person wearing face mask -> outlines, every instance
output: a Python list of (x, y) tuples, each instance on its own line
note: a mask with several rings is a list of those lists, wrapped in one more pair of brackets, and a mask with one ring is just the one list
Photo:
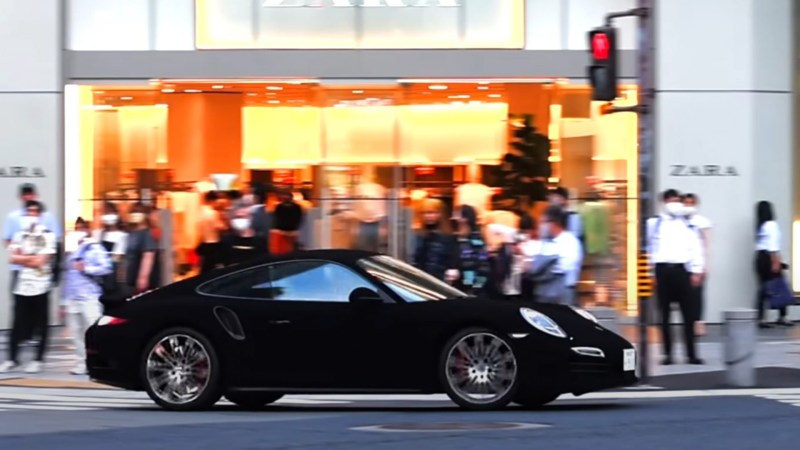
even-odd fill
[(125, 259), (126, 269), (125, 284), (131, 292), (138, 293), (157, 288), (159, 284), (159, 275), (157, 255), (158, 245), (150, 229), (148, 221), (148, 210), (145, 204), (136, 203), (132, 208), (128, 216), (129, 230)]
[(245, 262), (259, 257), (268, 255), (268, 249), (267, 242), (265, 238), (256, 234), (252, 225), (252, 207), (242, 207), (235, 211), (233, 219), (231, 221), (232, 233), (225, 237), (223, 242), (226, 249), (225, 265), (235, 264)]
[(56, 254), (56, 235), (39, 222), (45, 207), (36, 200), (28, 200), (25, 205), (25, 214), (19, 218), (20, 230), (14, 234), (8, 247), (11, 254), (10, 263), (20, 266), (13, 288), (14, 304), (12, 327), (9, 345), (9, 357), (0, 367), (0, 373), (6, 373), (15, 369), (19, 366), (18, 356), (21, 343), (38, 332), (39, 338), (36, 356), (24, 369), (26, 373), (37, 373), (41, 371), (48, 340), (49, 322), (49, 295), (54, 285), (52, 274), (53, 267), (52, 260)]
[(704, 303), (704, 288), (709, 271), (708, 267), (710, 247), (710, 237), (712, 225), (711, 221), (704, 216), (698, 213), (697, 208), (699, 201), (698, 195), (691, 193), (687, 193), (682, 197), (684, 208), (684, 213), (692, 226), (697, 230), (702, 241), (704, 256), (706, 263), (705, 273), (701, 282), (698, 286), (693, 286), (694, 299), (696, 315), (696, 319), (695, 332), (697, 336), (705, 335), (706, 331), (705, 324), (703, 319)]
[(672, 304), (677, 303), (680, 308), (683, 321), (684, 342), (689, 363), (699, 365), (704, 363), (697, 355), (694, 325), (696, 314), (693, 301), (694, 295), (692, 289), (701, 285), (705, 269), (705, 259), (701, 239), (698, 232), (686, 216), (686, 210), (677, 191), (672, 188), (663, 192), (664, 212), (658, 216), (647, 220), (647, 250), (650, 257), (650, 264), (654, 266), (656, 289), (661, 318), (662, 341), (664, 346), (664, 358), (661, 364), (668, 365), (673, 364), (671, 326), (670, 320)]
[(113, 273), (113, 266), (111, 258), (103, 245), (90, 236), (89, 223), (79, 217), (75, 224), (75, 230), (73, 234), (77, 240), (77, 248), (69, 254), (66, 260), (66, 276), (63, 295), (61, 304), (62, 316), (66, 317), (67, 324), (73, 337), (77, 360), (75, 366), (70, 372), (75, 375), (81, 375), (86, 374), (84, 336), (87, 329), (102, 315), (102, 307), (99, 299), (103, 293), (104, 284), (100, 279)]
[[(28, 201), (37, 201), (38, 197), (36, 186), (31, 183), (25, 183), (20, 186), (19, 191), (19, 197), (22, 206), (12, 211), (7, 215), (4, 223), (3, 234), (6, 246), (10, 245), (11, 242), (16, 233), (22, 230), (22, 219), (26, 214), (25, 206)], [(54, 215), (47, 211), (43, 211), (43, 213), (39, 220), (44, 227), (52, 232), (55, 236), (58, 250), (58, 241), (62, 239), (63, 235), (59, 222)], [(22, 266), (14, 264), (10, 264), (11, 273), (9, 286), (14, 286)], [(57, 264), (58, 253), (53, 262)]]

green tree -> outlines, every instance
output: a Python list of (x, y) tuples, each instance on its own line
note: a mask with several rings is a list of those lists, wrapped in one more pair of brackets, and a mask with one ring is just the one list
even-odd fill
[(551, 144), (548, 137), (538, 132), (533, 124), (533, 115), (528, 114), (519, 116), (509, 116), (508, 122), (512, 130), (508, 153), (504, 157), (501, 166), (502, 181), (501, 185), (503, 189), (505, 198), (517, 200), (515, 202), (519, 207), (528, 206), (532, 203), (546, 200), (548, 179), (552, 174), (552, 168), (549, 160)]

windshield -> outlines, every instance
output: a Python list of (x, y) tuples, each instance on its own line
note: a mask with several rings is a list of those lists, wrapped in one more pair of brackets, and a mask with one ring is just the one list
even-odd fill
[(440, 300), (467, 297), (465, 293), (426, 273), (406, 263), (384, 255), (380, 255), (359, 260), (358, 265), (384, 284), (396, 294), (408, 302), (436, 301)]

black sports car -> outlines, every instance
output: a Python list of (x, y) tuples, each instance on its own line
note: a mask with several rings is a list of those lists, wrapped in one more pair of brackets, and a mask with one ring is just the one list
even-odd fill
[(581, 394), (635, 383), (636, 352), (628, 341), (597, 324), (593, 316), (579, 309), (549, 304), (531, 304), (474, 298), (409, 265), (385, 255), (349, 250), (317, 250), (255, 261), (179, 282), (132, 298), (107, 311), (86, 333), (87, 367), (93, 381), (132, 390), (145, 390), (158, 405), (171, 410), (192, 410), (210, 407), (223, 396), (236, 404), (250, 408), (262, 407), (290, 393), (446, 393), (456, 404), (469, 409), (495, 409), (513, 402), (527, 406), (539, 406), (555, 400), (561, 393)]

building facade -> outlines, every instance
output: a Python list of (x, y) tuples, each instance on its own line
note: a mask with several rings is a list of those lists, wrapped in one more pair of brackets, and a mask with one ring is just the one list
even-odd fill
[[(493, 185), (490, 175), (508, 149), (508, 125), (526, 115), (551, 141), (552, 182), (572, 187), (578, 200), (599, 180), (611, 194), (615, 220), (613, 304), (629, 314), (636, 314), (636, 268), (638, 165), (636, 158), (636, 118), (631, 114), (601, 117), (598, 104), (590, 102), (586, 76), (588, 30), (603, 23), (605, 13), (635, 8), (635, 0), (460, 0), (446, 1), (370, 0), (269, 1), (257, 0), (38, 0), (34, 2), (0, 1), (0, 58), (7, 63), (0, 75), (0, 190), (2, 211), (18, 207), (17, 186), (26, 181), (37, 183), (45, 203), (68, 224), (78, 216), (95, 218), (98, 203), (142, 186), (148, 177), (171, 183), (166, 208), (174, 213), (178, 231), (191, 229), (190, 207), (178, 207), (188, 189), (174, 186), (215, 180), (214, 175), (234, 174), (239, 182), (257, 179), (308, 186), (309, 215), (315, 221), (307, 238), (317, 246), (335, 246), (342, 239), (330, 217), (360, 183), (369, 177), (387, 189), (380, 197), (386, 217), (384, 250), (403, 257), (413, 220), (412, 204), (417, 191), (449, 192), (470, 181)], [(752, 305), (755, 279), (752, 270), (754, 204), (762, 198), (774, 202), (784, 236), (783, 249), (788, 262), (795, 262), (792, 239), (796, 208), (793, 181), (796, 62), (794, 1), (786, 0), (671, 0), (657, 2), (657, 162), (655, 190), (671, 187), (699, 194), (703, 213), (714, 222), (707, 309), (711, 322), (720, 319), (722, 309)], [(618, 105), (636, 103), (636, 20), (619, 20), (623, 87)], [(175, 236), (169, 246), (179, 264), (195, 242)], [(9, 298), (0, 295), (0, 328), (8, 324)], [(0, 277), (0, 289), (8, 290), (8, 277)]]

